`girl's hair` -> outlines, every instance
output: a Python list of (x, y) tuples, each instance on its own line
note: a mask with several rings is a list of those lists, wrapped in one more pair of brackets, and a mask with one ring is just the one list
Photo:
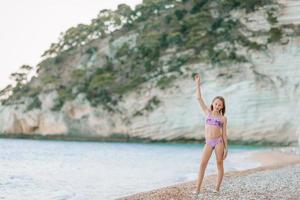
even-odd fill
[(225, 101), (225, 99), (221, 96), (216, 96), (215, 98), (214, 96), (214, 100), (213, 98), (210, 108), (212, 112), (213, 108), (213, 103), (216, 99), (220, 99), (218, 100), (222, 101), (223, 105), (223, 107), (220, 111), (220, 114), (224, 115), (226, 110)]

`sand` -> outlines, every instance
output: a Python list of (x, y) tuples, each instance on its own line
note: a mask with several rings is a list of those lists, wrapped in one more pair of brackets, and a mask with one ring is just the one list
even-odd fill
[[(220, 193), (215, 193), (209, 190), (214, 188), (216, 175), (212, 175), (205, 177), (201, 192), (201, 196), (197, 199), (248, 199), (276, 199), (280, 200), (285, 199), (289, 199), (293, 200), (300, 199), (300, 148), (296, 147), (290, 147), (288, 148), (276, 148), (266, 151), (253, 153), (250, 159), (257, 162), (260, 162), (261, 166), (257, 168), (240, 171), (228, 172), (225, 171)], [(122, 200), (187, 200), (192, 199), (191, 191), (195, 190), (196, 180), (161, 188), (124, 197), (117, 199)]]

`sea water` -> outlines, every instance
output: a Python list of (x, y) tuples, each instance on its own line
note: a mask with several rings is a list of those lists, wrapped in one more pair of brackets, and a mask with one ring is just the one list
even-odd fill
[[(108, 200), (136, 193), (150, 190), (187, 181), (196, 180), (203, 147), (203, 144), (186, 144), (144, 143), (92, 142), (58, 141), (40, 140), (6, 139), (0, 139), (0, 199), (23, 200), (35, 200), (87, 200)], [(252, 152), (261, 150), (261, 148), (246, 146), (234, 146), (230, 145), (229, 154), (224, 164), (225, 172), (235, 170), (239, 170), (251, 168), (259, 166), (259, 164), (248, 159)], [(216, 168), (215, 155), (212, 153), (205, 175), (216, 173)]]

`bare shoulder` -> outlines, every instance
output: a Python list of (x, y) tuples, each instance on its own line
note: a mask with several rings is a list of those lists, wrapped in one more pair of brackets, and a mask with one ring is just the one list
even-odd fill
[(211, 111), (208, 107), (205, 112), (205, 117), (209, 117), (208, 116), (211, 112)]
[(227, 123), (227, 117), (226, 116), (222, 116), (222, 119), (224, 123)]

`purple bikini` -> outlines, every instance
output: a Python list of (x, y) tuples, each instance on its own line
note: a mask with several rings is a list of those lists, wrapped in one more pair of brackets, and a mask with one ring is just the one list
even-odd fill
[[(211, 116), (211, 113), (209, 113), (206, 119), (206, 124), (210, 125), (214, 125), (220, 128), (224, 127), (223, 126), (223, 122), (218, 118), (215, 118)], [(206, 139), (206, 144), (210, 145), (213, 149), (214, 149), (216, 145), (222, 142), (223, 142), (222, 136), (216, 138), (215, 139), (207, 140)]]

